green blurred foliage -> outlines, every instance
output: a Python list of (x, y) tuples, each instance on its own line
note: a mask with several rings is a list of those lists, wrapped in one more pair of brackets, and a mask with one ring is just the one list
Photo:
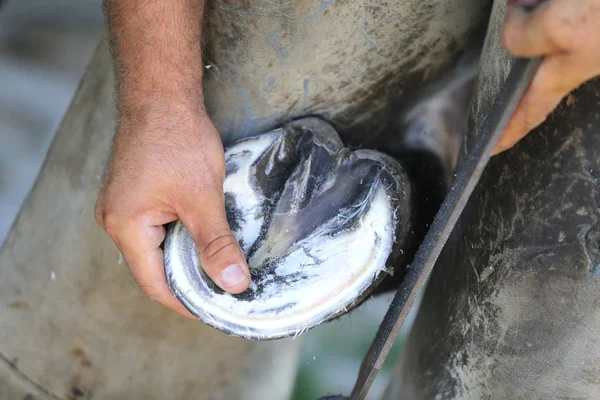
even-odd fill
[[(315, 400), (325, 395), (332, 394), (349, 395), (357, 375), (361, 362), (371, 343), (392, 298), (392, 294), (388, 294), (369, 299), (355, 310), (335, 320), (315, 328), (307, 333), (301, 357), (292, 400)], [(402, 332), (392, 349), (369, 394), (368, 400), (377, 399), (382, 395), (405, 341), (406, 334)]]

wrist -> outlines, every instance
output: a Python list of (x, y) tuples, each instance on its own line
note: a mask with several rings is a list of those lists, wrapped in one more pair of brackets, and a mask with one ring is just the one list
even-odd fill
[(120, 95), (117, 107), (118, 121), (125, 120), (149, 123), (153, 120), (171, 120), (175, 119), (192, 120), (201, 120), (207, 117), (202, 93), (190, 94), (173, 95), (154, 89), (150, 91), (128, 91), (124, 94)]
[(205, 130), (205, 126), (212, 126), (202, 104), (193, 104), (171, 101), (146, 101), (141, 104), (137, 101), (135, 105), (120, 106), (117, 123), (117, 137), (135, 137), (143, 143), (149, 141), (156, 144), (163, 143), (171, 143), (175, 137), (183, 138), (189, 135), (195, 136), (211, 130)]

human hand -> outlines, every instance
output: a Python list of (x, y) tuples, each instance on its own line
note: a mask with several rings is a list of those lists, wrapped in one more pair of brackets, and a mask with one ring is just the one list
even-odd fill
[(224, 152), (218, 133), (210, 120), (197, 110), (191, 110), (171, 104), (142, 112), (126, 113), (120, 119), (103, 187), (100, 192), (95, 211), (96, 220), (110, 235), (122, 253), (141, 290), (151, 298), (187, 317), (193, 317), (172, 294), (166, 281), (161, 244), (166, 237), (163, 225), (180, 218), (196, 242), (202, 267), (216, 284), (230, 293), (240, 293), (248, 287), (250, 278), (245, 257), (227, 223), (224, 206), (223, 183), (225, 172)]
[(509, 0), (502, 35), (504, 45), (509, 52), (518, 57), (532, 57), (543, 56), (544, 58), (533, 80), (516, 110), (495, 150), (495, 154), (512, 147), (530, 131), (542, 123), (566, 95), (593, 77), (600, 75), (600, 0), (551, 0), (541, 3), (531, 12), (525, 11), (521, 6), (531, 6), (541, 2), (535, 0)]

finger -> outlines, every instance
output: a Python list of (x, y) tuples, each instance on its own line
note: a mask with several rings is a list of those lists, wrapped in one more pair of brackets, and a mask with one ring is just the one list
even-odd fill
[(535, 10), (531, 11), (526, 11), (521, 5), (507, 5), (505, 19), (502, 32), (502, 40), (506, 49), (515, 56), (522, 57), (533, 57), (546, 55), (564, 51), (563, 45), (556, 40), (557, 36), (555, 34), (557, 22), (557, 9), (560, 9), (556, 1), (545, 2), (537, 6)]
[(198, 199), (190, 199), (182, 203), (182, 209), (179, 213), (179, 217), (192, 236), (197, 246), (202, 267), (209, 277), (220, 287), (224, 290), (231, 293), (240, 293), (247, 289), (250, 283), (250, 275), (245, 256), (231, 230), (226, 219), (223, 193), (221, 185), (215, 185), (214, 189), (205, 191), (202, 196), (202, 202)]
[(121, 224), (121, 228), (116, 236), (115, 241), (142, 292), (152, 299), (188, 318), (196, 319), (175, 297), (168, 286), (164, 266), (164, 256), (160, 246), (165, 236), (165, 230), (161, 223), (157, 224), (146, 219), (145, 221), (129, 221)]
[(512, 117), (494, 152), (496, 154), (512, 147), (533, 129), (540, 125), (555, 108), (565, 96), (584, 82), (589, 78), (586, 73), (574, 59), (574, 56), (567, 54), (559, 54), (545, 58)]

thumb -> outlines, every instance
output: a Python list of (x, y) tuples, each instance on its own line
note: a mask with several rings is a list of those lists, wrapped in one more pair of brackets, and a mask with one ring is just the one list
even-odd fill
[(244, 254), (229, 227), (225, 214), (224, 195), (221, 187), (209, 191), (201, 199), (195, 198), (183, 204), (179, 217), (186, 228), (190, 233), (196, 244), (198, 250), (201, 266), (210, 278), (221, 288), (230, 293), (236, 294), (245, 291), (250, 283), (250, 274)]

